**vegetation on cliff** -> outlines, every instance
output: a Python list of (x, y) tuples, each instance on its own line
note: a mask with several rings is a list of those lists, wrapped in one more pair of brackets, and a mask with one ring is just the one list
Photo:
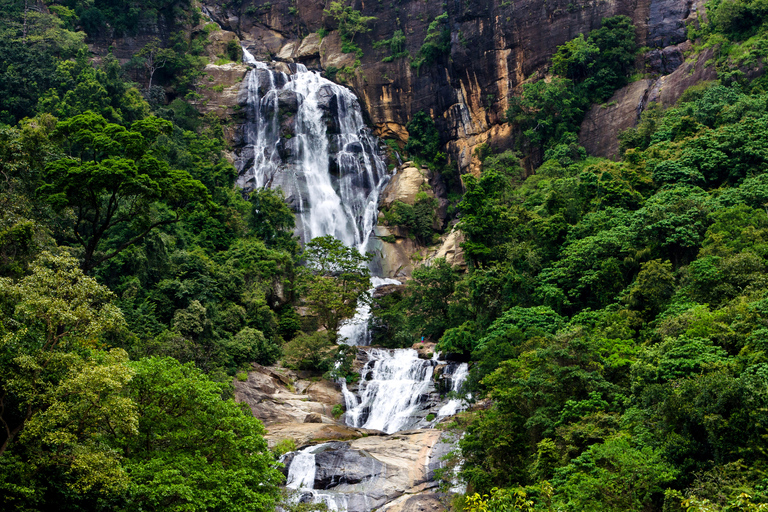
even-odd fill
[[(768, 502), (764, 443), (767, 433), (768, 235), (768, 100), (763, 77), (750, 81), (738, 65), (759, 63), (766, 55), (763, 3), (723, 0), (709, 3), (710, 22), (692, 29), (700, 48), (717, 46), (720, 81), (691, 88), (674, 108), (648, 108), (637, 127), (623, 134), (621, 161), (588, 158), (575, 135), (585, 110), (628, 82), (635, 58), (634, 28), (625, 16), (606, 18), (600, 28), (561, 45), (552, 58), (551, 77), (527, 83), (507, 114), (527, 141), (498, 155), (482, 150), (482, 174), (463, 177), (463, 195), (456, 208), (469, 268), (463, 273), (441, 260), (415, 270), (405, 290), (382, 298), (376, 307), (376, 341), (390, 347), (408, 346), (422, 336), (438, 342), (441, 349), (471, 362), (470, 391), (484, 405), (455, 419), (469, 496), (455, 505), (470, 510), (762, 510)], [(294, 219), (281, 194), (262, 190), (245, 197), (234, 186), (235, 171), (224, 157), (221, 125), (188, 104), (202, 65), (207, 32), (183, 29), (201, 20), (187, 3), (94, 1), (30, 9), (28, 2), (5, 1), (0, 46), (0, 502), (4, 510), (273, 510), (282, 476), (264, 441), (262, 425), (231, 399), (230, 377), (253, 362), (269, 365), (280, 359), (299, 368), (325, 372), (341, 359), (337, 377), (349, 372), (349, 354), (339, 351), (332, 336), (368, 287), (364, 258), (330, 238), (316, 240), (302, 253), (293, 235)], [(113, 56), (91, 63), (83, 40), (136, 32), (140, 22), (155, 18), (171, 27), (166, 50), (151, 41), (124, 69)], [(446, 161), (436, 124), (425, 112), (410, 120), (407, 151), (438, 168)], [(433, 241), (435, 199), (420, 194), (413, 206), (396, 205), (386, 214), (424, 243)], [(452, 47), (448, 14), (433, 19), (412, 65), (417, 68), (446, 61)], [(350, 52), (373, 20), (344, 3), (332, 2), (327, 14), (335, 20)], [(529, 177), (519, 165), (520, 151), (541, 146), (546, 161)], [(382, 42), (392, 60), (409, 56), (402, 30)], [(294, 307), (301, 302), (316, 314), (302, 319)]]
[[(768, 99), (761, 78), (750, 82), (737, 67), (744, 63), (740, 42), (754, 50), (764, 44), (764, 25), (733, 14), (759, 8), (755, 4), (711, 5), (714, 21), (700, 29), (704, 45), (722, 44), (727, 51), (717, 62), (722, 80), (691, 88), (672, 109), (649, 108), (637, 128), (622, 134), (623, 159), (617, 162), (587, 157), (573, 135), (586, 105), (606, 99), (613, 87), (623, 85), (634, 51), (626, 18), (604, 19), (603, 28), (560, 47), (553, 58), (554, 78), (528, 85), (510, 119), (527, 127), (527, 140), (545, 145), (546, 161), (527, 180), (515, 154), (484, 155), (482, 175), (463, 177), (466, 190), (458, 207), (469, 271), (461, 276), (442, 263), (416, 272), (400, 300), (386, 298), (379, 316), (390, 340), (412, 340), (415, 333), (439, 341), (438, 348), (472, 360), (470, 388), (486, 405), (455, 420), (454, 427), (466, 433), (460, 441), (461, 474), (469, 485), (466, 500), (455, 503), (466, 510), (695, 510), (764, 510), (768, 503), (764, 473), (768, 464), (762, 444), (767, 433), (764, 341), (766, 264), (763, 235), (768, 222), (764, 181), (768, 167)], [(600, 54), (610, 48), (620, 53), (601, 64)], [(598, 70), (611, 79), (595, 79)]]

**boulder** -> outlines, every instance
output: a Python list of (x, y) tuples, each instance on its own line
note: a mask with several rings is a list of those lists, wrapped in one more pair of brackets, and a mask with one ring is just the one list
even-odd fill
[(322, 423), (321, 415), (319, 413), (313, 412), (308, 414), (307, 414), (304, 419), (304, 423)]
[(294, 56), (295, 59), (304, 60), (311, 58), (320, 57), (320, 47), (322, 40), (319, 34), (315, 32), (304, 38), (301, 43)]
[(351, 450), (348, 445), (338, 449), (324, 451), (316, 455), (315, 489), (326, 489), (343, 484), (356, 484), (380, 475), (384, 469), (384, 464), (363, 451)]
[(297, 47), (297, 41), (292, 41), (282, 46), (275, 57), (275, 59), (279, 60), (288, 61), (292, 60), (294, 52)]
[(294, 91), (282, 89), (278, 93), (278, 107), (286, 113), (297, 113), (299, 106), (299, 101), (298, 94)]
[(407, 204), (411, 205), (415, 204), (416, 196), (421, 190), (423, 184), (428, 184), (428, 179), (427, 172), (407, 163), (398, 170), (396, 175), (392, 178), (382, 194), (380, 202), (381, 206), (388, 208), (396, 201), (400, 201)]
[(443, 235), (441, 243), (437, 249), (427, 254), (423, 264), (428, 265), (436, 259), (445, 259), (447, 263), (453, 266), (465, 269), (467, 265), (464, 255), (464, 251), (461, 245), (466, 240), (464, 235), (459, 229), (455, 228), (446, 235)]

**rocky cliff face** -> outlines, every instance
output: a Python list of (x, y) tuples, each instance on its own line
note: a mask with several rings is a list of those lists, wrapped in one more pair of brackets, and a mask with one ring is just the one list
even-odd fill
[[(376, 2), (356, 0), (352, 5), (366, 16), (376, 16), (370, 33), (356, 36), (355, 42), (364, 50), (359, 65), (353, 72), (340, 75), (357, 94), (378, 134), (405, 140), (408, 136), (404, 126), (416, 111), (425, 110), (435, 117), (453, 162), (463, 171), (474, 170), (472, 149), (485, 141), (502, 148), (511, 143), (514, 133), (503, 121), (509, 98), (532, 73), (543, 71), (556, 47), (579, 34), (598, 28), (603, 17), (622, 14), (632, 17), (637, 27), (639, 44), (652, 48), (646, 59), (661, 74), (671, 73), (683, 62), (682, 49), (676, 46), (685, 40), (685, 20), (696, 15), (701, 8), (691, 0), (612, 0), (599, 2), (590, 0), (455, 0), (443, 3), (418, 0), (384, 0)], [(257, 58), (301, 62), (311, 67), (329, 69), (355, 65), (355, 55), (342, 53), (339, 37), (331, 20), (323, 16), (324, 2), (267, 1), (261, 0), (234, 6), (210, 0), (204, 0), (204, 7), (223, 29), (236, 33)], [(402, 30), (406, 40), (405, 46), (411, 56), (417, 55), (432, 21), (444, 12), (448, 14), (451, 37), (450, 54), (441, 57), (435, 64), (415, 69), (407, 57), (384, 62), (390, 51), (385, 48), (374, 48), (374, 42), (390, 38), (396, 30)], [(322, 28), (332, 31), (322, 40), (315, 32)]]

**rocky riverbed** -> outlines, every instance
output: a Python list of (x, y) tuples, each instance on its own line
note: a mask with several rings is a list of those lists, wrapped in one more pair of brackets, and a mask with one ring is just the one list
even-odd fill
[[(453, 449), (455, 440), (451, 435), (433, 427), (440, 419), (436, 413), (450, 402), (443, 395), (455, 386), (449, 381), (459, 365), (431, 358), (435, 347), (419, 344), (419, 351), (409, 349), (398, 353), (392, 352), (394, 358), (399, 354), (421, 367), (429, 367), (429, 382), (417, 383), (419, 396), (411, 399), (417, 406), (410, 412), (414, 417), (408, 424), (427, 428), (401, 430), (388, 435), (379, 430), (351, 427), (346, 424), (345, 416), (335, 419), (332, 413), (334, 406), (345, 403), (341, 388), (338, 384), (279, 367), (265, 367), (254, 364), (245, 381), (235, 380), (236, 397), (238, 401), (248, 404), (254, 415), (263, 421), (268, 431), (268, 441), (271, 447), (286, 439), (292, 440), (298, 449), (283, 458), (288, 485), (296, 490), (295, 500), (325, 502), (330, 509), (362, 512), (374, 509), (396, 511), (441, 511), (448, 496), (440, 491), (434, 472), (444, 464), (443, 457)], [(365, 375), (370, 375), (368, 385), (377, 386), (376, 379), (385, 379), (384, 375), (374, 375), (384, 351), (361, 346), (354, 366)], [(364, 400), (364, 383), (348, 387), (347, 393), (360, 393), (360, 400)]]

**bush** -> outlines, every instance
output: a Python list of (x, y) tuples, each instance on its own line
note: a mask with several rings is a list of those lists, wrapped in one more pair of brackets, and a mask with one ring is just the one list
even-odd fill
[(292, 439), (283, 439), (278, 441), (272, 451), (276, 458), (278, 458), (285, 454), (289, 452), (296, 451), (297, 447), (296, 442)]
[(434, 162), (438, 157), (440, 146), (440, 137), (434, 121), (425, 111), (419, 111), (406, 126), (409, 135), (409, 139), (404, 148), (409, 154), (420, 156), (430, 162)]
[(240, 45), (237, 41), (233, 39), (228, 42), (226, 47), (226, 51), (229, 58), (233, 61), (238, 62), (242, 59), (243, 53), (242, 49)]
[(425, 65), (429, 65), (435, 62), (442, 56), (450, 53), (451, 43), (451, 36), (447, 13), (443, 13), (435, 18), (428, 27), (427, 34), (416, 58), (412, 59), (411, 66), (418, 69)]
[(274, 364), (278, 359), (280, 355), (280, 347), (268, 340), (261, 331), (249, 327), (245, 327), (236, 334), (225, 346), (227, 353), (236, 367), (240, 367), (245, 364), (252, 362), (256, 362), (266, 366)]
[(333, 349), (334, 343), (330, 340), (327, 332), (316, 332), (311, 334), (301, 333), (292, 340), (284, 345), (283, 350), (286, 363), (301, 370), (318, 371), (328, 371), (332, 366), (334, 353)]
[(338, 419), (343, 413), (344, 415), (344, 409), (342, 405), (340, 404), (336, 404), (332, 409), (332, 414), (335, 419)]

